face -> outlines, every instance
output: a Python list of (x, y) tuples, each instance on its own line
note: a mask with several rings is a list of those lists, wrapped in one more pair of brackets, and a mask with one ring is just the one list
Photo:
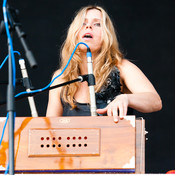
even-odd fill
[[(87, 44), (90, 48), (92, 53), (95, 53), (99, 51), (101, 47), (102, 43), (102, 26), (101, 28), (102, 22), (102, 15), (100, 11), (96, 9), (91, 9), (87, 11), (83, 25), (80, 30), (78, 34), (78, 42), (83, 42)], [(83, 45), (80, 45), (80, 49), (85, 50), (87, 48)]]

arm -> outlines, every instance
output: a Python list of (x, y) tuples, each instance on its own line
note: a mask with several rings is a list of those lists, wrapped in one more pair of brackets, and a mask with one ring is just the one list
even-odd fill
[[(161, 99), (155, 89), (151, 83), (139, 68), (132, 63), (127, 60), (124, 59), (119, 67), (123, 88), (123, 93), (125, 94), (122, 94), (116, 97), (106, 108), (102, 109), (98, 109), (97, 112), (101, 114), (106, 113), (111, 116), (111, 115), (114, 116), (114, 121), (118, 122), (118, 115), (121, 118), (127, 114), (127, 108), (130, 107), (136, 110), (141, 112), (146, 113), (157, 111), (161, 109), (162, 107)], [(119, 110), (119, 115), (118, 113)]]
[(151, 83), (148, 79), (139, 68), (130, 62), (126, 60), (124, 60), (122, 64), (121, 70), (121, 77), (125, 86), (125, 87), (123, 90), (124, 93), (128, 92), (127, 91), (127, 89), (132, 93), (128, 94), (127, 93), (128, 101), (128, 106), (137, 110), (144, 113), (148, 113), (157, 111), (161, 110), (162, 106), (161, 100), (160, 97)]
[[(63, 110), (63, 109), (60, 97), (61, 87), (60, 88), (56, 88), (49, 91), (49, 96), (47, 110), (46, 115), (47, 117), (51, 117), (62, 116)], [(56, 85), (63, 82), (63, 81), (60, 77), (58, 78), (53, 82), (52, 86)], [(58, 75), (61, 71), (59, 70), (55, 72), (52, 79)]]

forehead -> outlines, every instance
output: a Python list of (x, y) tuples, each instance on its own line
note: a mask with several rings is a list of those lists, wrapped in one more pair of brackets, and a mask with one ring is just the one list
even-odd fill
[(102, 19), (102, 15), (100, 10), (96, 9), (91, 9), (87, 10), (85, 17), (87, 19), (97, 19), (101, 20)]

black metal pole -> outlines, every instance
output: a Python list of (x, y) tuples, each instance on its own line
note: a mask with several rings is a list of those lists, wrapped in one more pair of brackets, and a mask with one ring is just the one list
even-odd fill
[[(59, 84), (52, 86), (42, 91), (39, 91), (34, 93), (28, 94), (24, 94), (20, 96), (16, 97), (15, 96), (15, 101), (22, 100), (20, 99), (26, 98), (28, 97), (37, 95), (50, 90), (64, 86), (72, 83), (79, 82), (87, 81), (88, 82), (90, 78), (88, 77), (94, 76), (90, 74), (90, 75), (88, 74), (86, 75), (84, 75), (80, 76), (76, 79), (69, 81)], [(0, 103), (0, 107), (2, 105), (4, 105), (8, 102), (4, 101), (1, 101)]]
[(7, 112), (9, 116), (9, 175), (14, 175), (14, 123), (15, 111), (14, 94), (13, 76), (13, 67), (12, 63), (11, 48), (9, 41), (8, 42), (9, 57), (8, 62), (8, 79), (9, 77), (8, 81), (7, 96)]

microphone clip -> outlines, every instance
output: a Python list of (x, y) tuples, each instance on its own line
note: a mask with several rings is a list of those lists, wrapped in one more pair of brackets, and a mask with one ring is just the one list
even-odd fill
[(93, 86), (97, 83), (95, 83), (95, 79), (94, 74), (88, 74), (84, 75), (78, 76), (82, 78), (82, 82), (85, 81), (87, 81), (88, 85), (89, 86)]

